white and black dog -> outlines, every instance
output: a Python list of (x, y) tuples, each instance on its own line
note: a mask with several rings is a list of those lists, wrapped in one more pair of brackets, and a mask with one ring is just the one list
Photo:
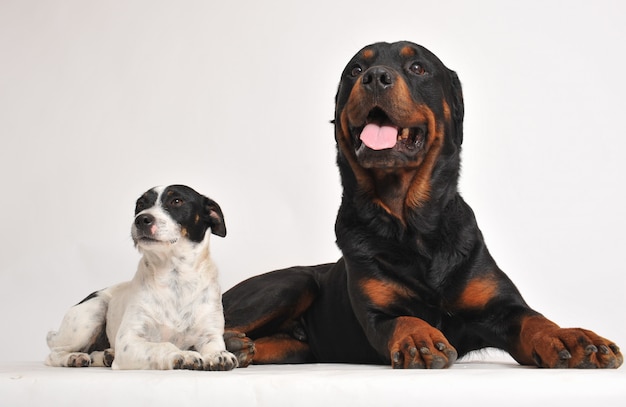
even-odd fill
[(143, 194), (137, 201), (131, 234), (135, 245), (142, 254), (136, 274), (132, 280), (95, 292), (67, 312), (58, 332), (51, 331), (46, 338), (51, 352), (46, 361), (47, 365), (76, 367), (95, 366), (110, 366), (114, 369), (164, 369), (231, 370), (238, 365), (237, 357), (226, 350), (224, 340), (224, 317), (217, 270), (210, 257), (209, 242), (211, 233), (223, 237), (227, 234), (222, 211), (217, 203), (186, 186), (173, 185), (166, 187), (156, 187)]

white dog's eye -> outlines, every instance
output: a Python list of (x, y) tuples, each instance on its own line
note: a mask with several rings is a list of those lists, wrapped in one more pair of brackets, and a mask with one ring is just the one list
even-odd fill
[(170, 205), (174, 207), (179, 207), (183, 205), (184, 201), (182, 199), (178, 198), (175, 198), (171, 200)]

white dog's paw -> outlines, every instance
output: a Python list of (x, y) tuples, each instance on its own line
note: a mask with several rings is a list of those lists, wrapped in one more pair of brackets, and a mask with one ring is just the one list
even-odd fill
[(81, 353), (75, 352), (77, 353), (69, 353), (67, 360), (67, 365), (65, 366), (72, 367), (89, 367), (91, 364), (91, 359), (88, 353)]
[(49, 366), (60, 367), (89, 367), (91, 364), (91, 359), (89, 355), (85, 353), (79, 352), (71, 352), (63, 351), (57, 352), (53, 351), (46, 357), (45, 364)]
[(225, 350), (224, 350), (205, 356), (204, 357), (204, 369), (214, 371), (226, 371), (234, 369), (238, 366), (238, 362), (237, 357), (233, 354)]
[(103, 351), (95, 351), (90, 354), (91, 362), (91, 366), (100, 367), (111, 367), (114, 360), (114, 349), (110, 348)]
[(170, 354), (170, 368), (173, 369), (200, 370), (205, 370), (204, 362), (202, 356), (198, 352), (192, 351), (181, 351)]

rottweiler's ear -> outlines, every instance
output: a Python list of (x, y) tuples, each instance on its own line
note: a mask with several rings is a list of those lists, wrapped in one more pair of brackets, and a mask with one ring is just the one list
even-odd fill
[(210, 199), (205, 197), (203, 207), (205, 217), (208, 222), (211, 229), (211, 233), (221, 237), (226, 237), (226, 228), (222, 211), (219, 205), (214, 201)]
[(462, 89), (460, 81), (457, 75), (454, 71), (450, 70), (451, 90), (450, 100), (452, 103), (451, 110), (455, 133), (454, 138), (455, 143), (460, 146), (463, 141), (463, 130), (464, 108)]

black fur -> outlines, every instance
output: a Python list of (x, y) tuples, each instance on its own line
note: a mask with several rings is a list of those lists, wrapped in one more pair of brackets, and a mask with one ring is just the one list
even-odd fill
[[(203, 240), (206, 230), (210, 227), (213, 234), (223, 237), (226, 235), (226, 228), (223, 214), (219, 205), (211, 199), (204, 196), (187, 186), (183, 185), (171, 185), (166, 187), (161, 196), (161, 205), (178, 224), (182, 225), (186, 228), (190, 241), (199, 242)], [(135, 210), (135, 215), (144, 210), (151, 207), (155, 204), (158, 197), (158, 193), (153, 188), (145, 193), (137, 200)]]
[[(337, 243), (344, 256), (337, 263), (308, 267), (295, 267), (266, 274), (245, 281), (223, 294), (227, 329), (244, 332), (256, 343), (254, 363), (321, 362), (383, 363), (398, 367), (447, 368), (460, 356), (477, 349), (495, 347), (507, 351), (522, 364), (538, 364), (548, 367), (618, 367), (624, 359), (616, 346), (589, 331), (561, 329), (528, 306), (512, 282), (498, 267), (488, 251), (471, 209), (457, 192), (464, 109), (460, 82), (456, 74), (425, 48), (408, 42), (375, 44), (364, 48), (345, 67), (336, 97), (335, 134), (338, 147), (337, 161), (342, 179), (343, 195), (335, 226)], [(399, 139), (395, 147), (383, 149), (363, 147), (360, 135), (367, 123), (405, 129), (410, 138)], [(592, 343), (610, 352), (580, 352), (576, 350)], [(299, 349), (298, 353), (282, 351), (288, 347)], [(554, 343), (561, 343), (563, 348), (554, 349)]]

